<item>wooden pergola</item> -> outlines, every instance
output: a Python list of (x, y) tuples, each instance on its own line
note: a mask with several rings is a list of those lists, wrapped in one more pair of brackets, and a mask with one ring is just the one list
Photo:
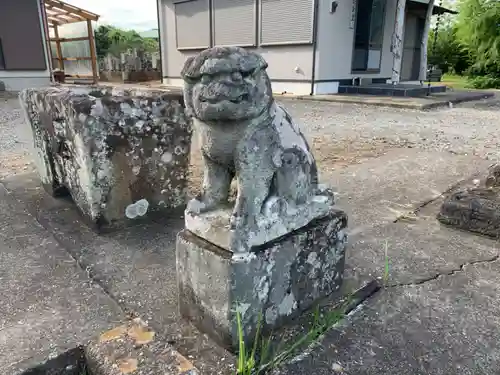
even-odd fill
[[(98, 21), (99, 15), (74, 6), (59, 0), (42, 0), (45, 11), (45, 23), (48, 47), (51, 55), (51, 66), (54, 60), (57, 60), (59, 69), (64, 72), (64, 61), (73, 61), (84, 60), (91, 61), (92, 71), (92, 76), (86, 76), (80, 75), (75, 78), (92, 78), (93, 83), (97, 83), (99, 74), (98, 71), (95, 42), (95, 38), (92, 26), (92, 21)], [(89, 40), (90, 56), (82, 57), (63, 57), (61, 45), (63, 42), (80, 41)], [(87, 36), (82, 37), (64, 38), (59, 38), (59, 26), (78, 22), (87, 22)], [(55, 42), (57, 57), (52, 56), (52, 50), (50, 46), (50, 42)], [(54, 31), (54, 38), (50, 38), (49, 31), (51, 27)]]

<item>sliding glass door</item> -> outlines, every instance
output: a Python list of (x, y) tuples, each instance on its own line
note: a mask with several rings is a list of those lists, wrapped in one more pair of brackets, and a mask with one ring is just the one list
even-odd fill
[(356, 23), (354, 41), (354, 48), (352, 64), (352, 72), (376, 72), (380, 71), (381, 58), (382, 52), (384, 33), (384, 26), (386, 6), (386, 0), (357, 0), (357, 8)]

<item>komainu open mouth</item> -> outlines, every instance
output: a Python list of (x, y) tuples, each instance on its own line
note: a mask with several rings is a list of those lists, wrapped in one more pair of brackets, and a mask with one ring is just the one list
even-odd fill
[(200, 97), (200, 101), (203, 102), (212, 104), (216, 104), (224, 101), (228, 101), (235, 104), (241, 103), (241, 102), (250, 100), (249, 99), (249, 95), (247, 92), (236, 97), (220, 97), (222, 96), (214, 97), (203, 97), (205, 96)]

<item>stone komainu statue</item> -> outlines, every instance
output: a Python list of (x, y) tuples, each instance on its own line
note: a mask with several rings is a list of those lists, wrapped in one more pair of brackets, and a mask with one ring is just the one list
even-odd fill
[(185, 82), (184, 97), (187, 113), (194, 118), (194, 125), (200, 137), (204, 168), (204, 183), (201, 195), (189, 203), (187, 211), (197, 214), (212, 210), (227, 201), (232, 179), (237, 176), (238, 192), (231, 222), (232, 229), (258, 227), (260, 218), (281, 217), (291, 214), (295, 207), (321, 201), (324, 207), (329, 202), (333, 204), (333, 196), (330, 191), (319, 192), (317, 166), (306, 140), (286, 110), (276, 103), (273, 98), (270, 80), (266, 72), (267, 64), (259, 54), (237, 47), (214, 47), (188, 59), (182, 71), (182, 76)]

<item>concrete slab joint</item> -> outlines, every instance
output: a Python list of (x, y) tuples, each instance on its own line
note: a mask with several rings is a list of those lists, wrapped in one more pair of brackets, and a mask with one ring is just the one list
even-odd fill
[[(260, 321), (264, 330), (276, 329), (314, 304), (339, 289), (343, 279), (347, 218), (345, 213), (334, 208), (334, 195), (330, 189), (319, 184), (317, 166), (306, 139), (287, 111), (274, 100), (266, 70), (267, 64), (260, 55), (235, 47), (215, 47), (187, 60), (182, 72), (186, 110), (199, 134), (204, 167), (204, 183), (201, 195), (189, 202), (185, 214), (185, 230), (178, 234), (176, 251), (180, 309), (183, 315), (226, 347), (236, 348), (239, 335), (251, 342)], [(230, 183), (236, 177), (238, 185), (236, 202), (228, 202)], [(241, 317), (243, 332), (238, 332), (236, 316)]]
[(182, 95), (156, 90), (121, 90), (110, 87), (53, 88), (27, 89), (20, 93), (20, 100), (33, 135), (33, 157), (44, 188), (53, 196), (69, 194), (87, 221), (97, 228), (118, 226), (131, 220), (146, 217), (153, 212), (182, 207), (185, 203), (187, 174), (191, 140), (191, 120), (185, 116)]

